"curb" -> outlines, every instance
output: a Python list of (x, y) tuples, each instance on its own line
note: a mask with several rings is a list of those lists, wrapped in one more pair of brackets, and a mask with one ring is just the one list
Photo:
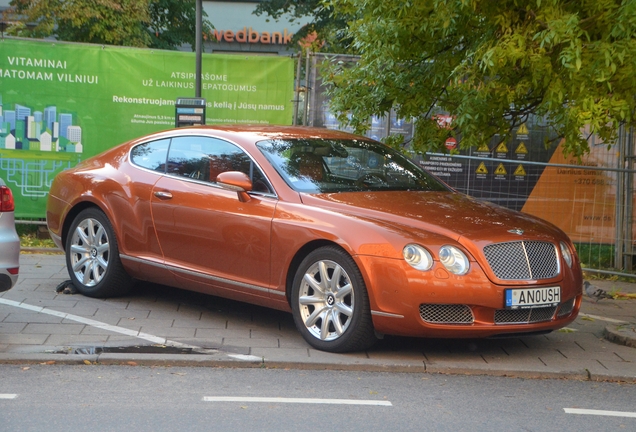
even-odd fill
[(634, 348), (636, 348), (636, 324), (630, 323), (624, 323), (626, 324), (621, 324), (606, 326), (604, 332), (604, 337), (611, 342), (623, 345)]
[(317, 362), (255, 361), (237, 360), (225, 358), (220, 360), (217, 355), (197, 354), (119, 354), (112, 353), (87, 355), (80, 354), (4, 353), (0, 355), (0, 364), (19, 365), (71, 365), (104, 366), (155, 367), (182, 367), (247, 368), (340, 371), (435, 374), (446, 375), (482, 376), (503, 377), (523, 379), (566, 379), (582, 381), (636, 383), (636, 375), (632, 377), (609, 375), (594, 373), (588, 370), (554, 371), (520, 370), (508, 370), (497, 368), (472, 368), (464, 366), (457, 367), (429, 364), (418, 366), (396, 364), (392, 365), (332, 363)]
[(64, 254), (64, 251), (56, 247), (55, 248), (49, 247), (21, 247), (20, 250), (21, 253), (30, 254)]

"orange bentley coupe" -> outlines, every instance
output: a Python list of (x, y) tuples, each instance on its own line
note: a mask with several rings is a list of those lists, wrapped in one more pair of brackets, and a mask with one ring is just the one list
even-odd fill
[(455, 191), (398, 152), (368, 138), (337, 131), (313, 128), (233, 125), (182, 128), (148, 135), (112, 148), (57, 175), (50, 190), (47, 209), (48, 230), (57, 245), (65, 251), (69, 275), (78, 292), (91, 297), (123, 296), (139, 279), (292, 312), (298, 331), (312, 347), (334, 353), (367, 349), (383, 334), (443, 338), (470, 338), (545, 333), (562, 327), (575, 320), (581, 304), (582, 272), (574, 246), (562, 230), (538, 218), (479, 201)]

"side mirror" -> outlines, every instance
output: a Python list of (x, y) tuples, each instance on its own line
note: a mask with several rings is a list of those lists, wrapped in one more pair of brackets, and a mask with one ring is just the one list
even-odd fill
[(216, 179), (218, 185), (225, 189), (229, 190), (236, 191), (241, 202), (246, 202), (251, 199), (248, 192), (252, 190), (253, 185), (249, 177), (245, 173), (237, 171), (227, 171), (218, 175)]

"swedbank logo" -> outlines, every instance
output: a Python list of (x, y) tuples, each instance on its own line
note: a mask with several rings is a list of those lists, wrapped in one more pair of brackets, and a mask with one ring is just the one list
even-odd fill
[(279, 44), (284, 45), (289, 44), (293, 36), (293, 33), (288, 33), (287, 28), (282, 32), (259, 32), (255, 31), (251, 28), (244, 27), (244, 28), (235, 32), (230, 30), (219, 30), (215, 29), (210, 32), (210, 38), (218, 42), (230, 42), (249, 43), (253, 44), (257, 43), (268, 44)]

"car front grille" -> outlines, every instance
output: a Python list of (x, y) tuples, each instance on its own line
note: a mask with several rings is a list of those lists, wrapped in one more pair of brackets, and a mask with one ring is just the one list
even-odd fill
[(474, 317), (471, 309), (468, 305), (454, 304), (421, 304), (419, 308), (421, 317), (425, 322), (437, 324), (472, 324), (474, 321)]
[(525, 309), (500, 309), (496, 310), (494, 320), (495, 324), (525, 324), (546, 321), (550, 321), (553, 317), (557, 308), (556, 306), (550, 306), (548, 307), (537, 307)]
[(502, 280), (533, 280), (548, 279), (557, 276), (559, 272), (559, 268), (557, 252), (555, 247), (552, 243), (536, 241), (518, 241), (512, 242), (494, 244), (484, 247), (484, 253), (489, 264), (496, 277)]

